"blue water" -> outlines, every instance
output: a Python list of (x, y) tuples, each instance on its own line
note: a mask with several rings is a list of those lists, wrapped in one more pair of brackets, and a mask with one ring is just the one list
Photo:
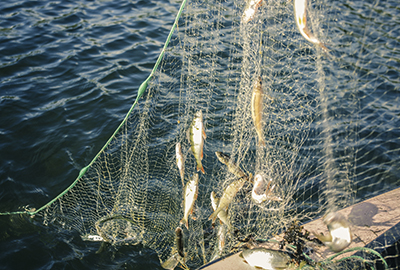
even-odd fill
[[(178, 1), (159, 0), (155, 1), (1, 1), (0, 6), (0, 144), (0, 206), (1, 211), (16, 210), (21, 206), (40, 206), (47, 202), (67, 187), (76, 177), (79, 169), (87, 165), (120, 123), (133, 102), (140, 84), (149, 74), (165, 41), (180, 5)], [(99, 255), (95, 254), (99, 246), (82, 243), (83, 250), (76, 250), (68, 242), (75, 237), (80, 241), (78, 235), (59, 236), (31, 224), (21, 217), (0, 217), (0, 269), (78, 269), (117, 268), (138, 269), (159, 267), (158, 259), (154, 252), (137, 247), (125, 247), (117, 252), (110, 251)]]
[[(117, 127), (133, 103), (139, 86), (149, 74), (158, 56), (168, 34), (180, 4), (178, 0), (114, 1), (23, 1), (1, 1), (0, 7), (0, 211), (15, 211), (19, 207), (36, 207), (44, 205), (71, 184), (81, 168), (88, 164)], [(0, 269), (161, 269), (157, 256), (154, 252), (141, 246), (110, 248), (98, 254), (99, 243), (82, 242), (79, 235), (72, 232), (54, 232), (18, 216), (0, 216)], [(380, 127), (394, 132), (383, 132), (386, 143), (381, 145), (388, 154), (380, 158), (394, 159), (399, 147), (399, 125), (400, 54), (399, 50), (400, 22), (398, 18), (400, 11), (395, 0), (381, 3), (370, 18), (365, 18), (363, 0), (342, 6), (349, 7), (342, 22), (339, 14), (334, 14), (338, 19), (338, 28), (327, 31), (351, 31), (350, 36), (360, 36), (365, 44), (364, 50), (379, 54), (375, 63), (360, 61), (360, 79), (366, 81), (359, 84), (384, 89), (392, 97), (392, 102), (376, 103), (376, 110), (370, 116), (378, 118), (387, 115), (389, 120)], [(368, 21), (376, 20), (377, 30), (369, 34), (357, 25), (359, 18)], [(360, 130), (360, 136), (371, 136), (368, 130)], [(398, 172), (398, 168), (392, 168), (386, 171), (392, 175)], [(365, 194), (373, 194), (377, 190), (366, 190)], [(396, 184), (399, 180), (392, 177), (391, 184)], [(353, 63), (350, 55), (346, 62)], [(376, 64), (376, 71), (369, 71)]]

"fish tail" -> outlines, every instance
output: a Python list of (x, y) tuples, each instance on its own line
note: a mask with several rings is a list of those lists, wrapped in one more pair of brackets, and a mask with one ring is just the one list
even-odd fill
[(205, 171), (201, 163), (197, 165), (197, 171), (199, 171), (200, 170), (204, 175), (205, 173)]
[(218, 212), (220, 211), (216, 212), (218, 211), (215, 211), (210, 215), (209, 220), (212, 220), (212, 224), (215, 224), (215, 220), (216, 220)]
[(186, 218), (182, 218), (180, 222), (180, 224), (184, 224), (188, 230), (188, 219)]

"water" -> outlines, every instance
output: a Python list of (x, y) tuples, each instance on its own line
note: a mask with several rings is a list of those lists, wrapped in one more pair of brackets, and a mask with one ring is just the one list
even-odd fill
[[(0, 98), (1, 123), (0, 128), (0, 211), (13, 211), (18, 206), (40, 207), (64, 190), (76, 177), (80, 169), (88, 164), (116, 128), (130, 107), (136, 96), (137, 88), (148, 75), (163, 45), (179, 7), (180, 1), (96, 1), (25, 1), (0, 4)], [(363, 42), (362, 61), (354, 55), (344, 60), (352, 66), (359, 65), (361, 85), (366, 85), (359, 93), (373, 99), (386, 93), (384, 102), (376, 104), (374, 112), (361, 111), (371, 116), (371, 121), (380, 121), (382, 130), (373, 130), (383, 134), (379, 139), (387, 142), (378, 146), (388, 153), (375, 163), (394, 160), (399, 148), (399, 114), (400, 62), (399, 45), (400, 23), (397, 18), (400, 12), (395, 1), (380, 3), (370, 12), (364, 12), (378, 2), (357, 1), (350, 3), (343, 1), (340, 12), (331, 15), (337, 18), (337, 27), (323, 30), (334, 33), (349, 31), (348, 37), (356, 37)], [(66, 232), (60, 235), (43, 227), (33, 224), (18, 216), (0, 218), (0, 269), (161, 269), (155, 253), (140, 246), (124, 246), (96, 254), (99, 247), (98, 243), (83, 242), (77, 234)], [(393, 176), (382, 182), (378, 191), (367, 183), (365, 188), (359, 187), (359, 197), (368, 197), (395, 187), (399, 180)], [(359, 174), (366, 179), (365, 183), (373, 181), (377, 168)], [(369, 131), (360, 127), (360, 137), (369, 136)], [(340, 39), (331, 41), (341, 51)], [(370, 25), (358, 25), (360, 20), (371, 21)], [(387, 174), (396, 175), (396, 168), (391, 168)], [(375, 151), (383, 150), (366, 145)], [(341, 34), (344, 43), (347, 36)], [(365, 162), (361, 157), (358, 164)]]

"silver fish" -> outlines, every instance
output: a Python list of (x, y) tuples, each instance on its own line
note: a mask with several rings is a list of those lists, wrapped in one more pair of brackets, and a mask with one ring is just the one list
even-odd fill
[(243, 186), (247, 180), (247, 178), (246, 177), (242, 177), (232, 182), (225, 190), (219, 202), (218, 208), (213, 212), (209, 218), (210, 221), (211, 219), (213, 224), (215, 221), (219, 212), (225, 209), (226, 210), (228, 209), (229, 205), (232, 201), (236, 195), (237, 193)]
[(349, 246), (352, 240), (351, 232), (349, 224), (344, 216), (340, 213), (334, 212), (335, 213), (330, 213), (325, 216), (323, 220), (327, 226), (329, 231), (329, 235), (325, 236), (320, 234), (315, 234), (317, 238), (321, 241), (334, 252), (339, 252)]
[(193, 213), (193, 209), (198, 193), (198, 181), (199, 177), (197, 173), (195, 173), (192, 178), (192, 179), (187, 182), (184, 189), (184, 216), (180, 222), (181, 224), (185, 224), (185, 225), (188, 230), (188, 219), (189, 215)]
[(212, 261), (222, 256), (225, 245), (226, 237), (227, 226), (223, 225), (221, 226), (219, 226), (217, 234), (218, 243), (215, 251), (214, 255), (211, 260)]
[(244, 260), (247, 263), (251, 266), (260, 269), (268, 269), (272, 270), (277, 269), (287, 269), (290, 265), (291, 259), (288, 254), (282, 251), (274, 250), (263, 248), (256, 248), (252, 249), (244, 250), (240, 255)]
[[(221, 223), (225, 224), (228, 228), (230, 231), (230, 226), (229, 222), (228, 215), (227, 211), (223, 210), (222, 210), (218, 213), (217, 217), (220, 219)], [(214, 211), (217, 209), (219, 204), (220, 198), (217, 198), (217, 197), (214, 191), (212, 191), (210, 195), (211, 202), (213, 210)]]
[(301, 34), (305, 39), (313, 44), (320, 46), (326, 53), (328, 50), (322, 42), (320, 41), (312, 34), (307, 26), (307, 15), (306, 11), (307, 5), (307, 0), (294, 0), (294, 11), (296, 24)]
[(191, 145), (191, 149), (196, 161), (197, 165), (197, 171), (202, 170), (200, 171), (204, 174), (205, 172), (201, 162), (203, 158), (203, 150), (204, 140), (206, 139), (206, 135), (204, 129), (203, 118), (202, 111), (200, 110), (198, 111), (197, 111), (189, 129), (189, 140)]
[(247, 0), (246, 6), (244, 11), (242, 17), (241, 21), (244, 23), (248, 23), (249, 21), (253, 19), (257, 11), (258, 7), (260, 7), (262, 4), (262, 0)]
[(184, 186), (184, 173), (185, 169), (184, 164), (184, 158), (182, 154), (181, 148), (181, 144), (178, 142), (176, 145), (176, 162), (179, 170), (182, 183), (182, 186)]

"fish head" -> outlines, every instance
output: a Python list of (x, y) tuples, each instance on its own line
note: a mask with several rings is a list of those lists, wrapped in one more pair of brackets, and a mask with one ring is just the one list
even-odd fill
[(229, 163), (230, 159), (230, 156), (224, 153), (220, 152), (216, 151), (218, 152), (215, 152), (215, 153), (217, 157), (221, 162), (225, 164)]
[(192, 180), (195, 181), (196, 185), (198, 184), (199, 176), (196, 172), (193, 176)]
[(176, 145), (176, 153), (180, 153), (181, 151), (181, 145), (179, 141)]
[(200, 110), (195, 113), (195, 117), (198, 118), (202, 119), (203, 117), (202, 111)]

